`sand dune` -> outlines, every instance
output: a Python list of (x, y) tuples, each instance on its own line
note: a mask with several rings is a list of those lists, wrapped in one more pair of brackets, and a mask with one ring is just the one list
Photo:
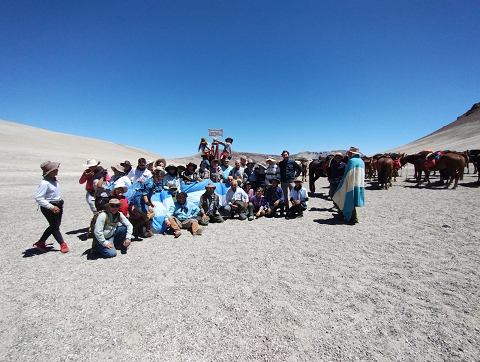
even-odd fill
[(400, 147), (396, 147), (385, 152), (404, 152), (409, 154), (418, 152), (424, 149), (441, 150), (445, 150), (464, 151), (468, 149), (480, 149), (480, 102), (473, 106), (471, 110), (467, 112), (463, 115), (457, 118), (457, 120), (426, 136)]

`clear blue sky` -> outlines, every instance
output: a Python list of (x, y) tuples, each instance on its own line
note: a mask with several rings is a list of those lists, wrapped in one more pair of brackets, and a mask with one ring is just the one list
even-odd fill
[(168, 158), (189, 156), (196, 153), (200, 137), (206, 136), (208, 128), (224, 128), (224, 136), (234, 137), (233, 147), (236, 151), (280, 154), (284, 148), (292, 152), (346, 149), (353, 145), (368, 154), (399, 146), (419, 138), (453, 121), (480, 100), (480, 1), (443, 0), (269, 1), (224, 0), (166, 1), (148, 1), (2, 0), (0, 4), (0, 118), (56, 131), (112, 141), (153, 151)]

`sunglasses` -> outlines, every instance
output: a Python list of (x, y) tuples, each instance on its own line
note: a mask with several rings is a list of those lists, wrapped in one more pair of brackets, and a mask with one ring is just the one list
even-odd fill
[(110, 204), (110, 207), (113, 208), (119, 208), (122, 206), (119, 204), (112, 204), (114, 205)]

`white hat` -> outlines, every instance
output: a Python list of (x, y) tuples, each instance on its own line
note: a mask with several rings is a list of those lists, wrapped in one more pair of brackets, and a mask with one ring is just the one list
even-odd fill
[(83, 167), (88, 168), (93, 166), (97, 166), (101, 163), (99, 162), (98, 162), (94, 159), (88, 159), (87, 162), (87, 164), (83, 164)]

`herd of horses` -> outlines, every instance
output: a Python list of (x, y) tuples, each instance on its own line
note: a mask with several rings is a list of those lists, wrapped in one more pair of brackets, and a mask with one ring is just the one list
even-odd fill
[[(462, 152), (448, 151), (440, 151), (434, 152), (425, 150), (415, 154), (377, 154), (371, 157), (363, 156), (362, 158), (365, 164), (365, 177), (371, 181), (376, 175), (378, 189), (388, 189), (392, 184), (392, 178), (395, 182), (399, 169), (409, 163), (414, 165), (416, 183), (418, 187), (422, 182), (422, 174), (426, 183), (430, 185), (430, 172), (440, 171), (440, 180), (443, 184), (446, 180), (446, 189), (454, 182), (453, 189), (457, 188), (459, 180), (463, 180), (464, 170), (466, 166), (469, 173), (469, 162), (474, 165), (474, 173), (478, 173), (478, 184), (480, 184), (480, 171), (478, 171), (480, 164), (480, 150), (469, 150)], [(321, 177), (328, 177), (328, 169), (333, 158), (333, 154), (310, 162), (308, 169), (310, 191), (315, 194), (315, 181)], [(302, 177), (306, 177), (305, 170)], [(347, 158), (343, 161), (348, 162)]]

